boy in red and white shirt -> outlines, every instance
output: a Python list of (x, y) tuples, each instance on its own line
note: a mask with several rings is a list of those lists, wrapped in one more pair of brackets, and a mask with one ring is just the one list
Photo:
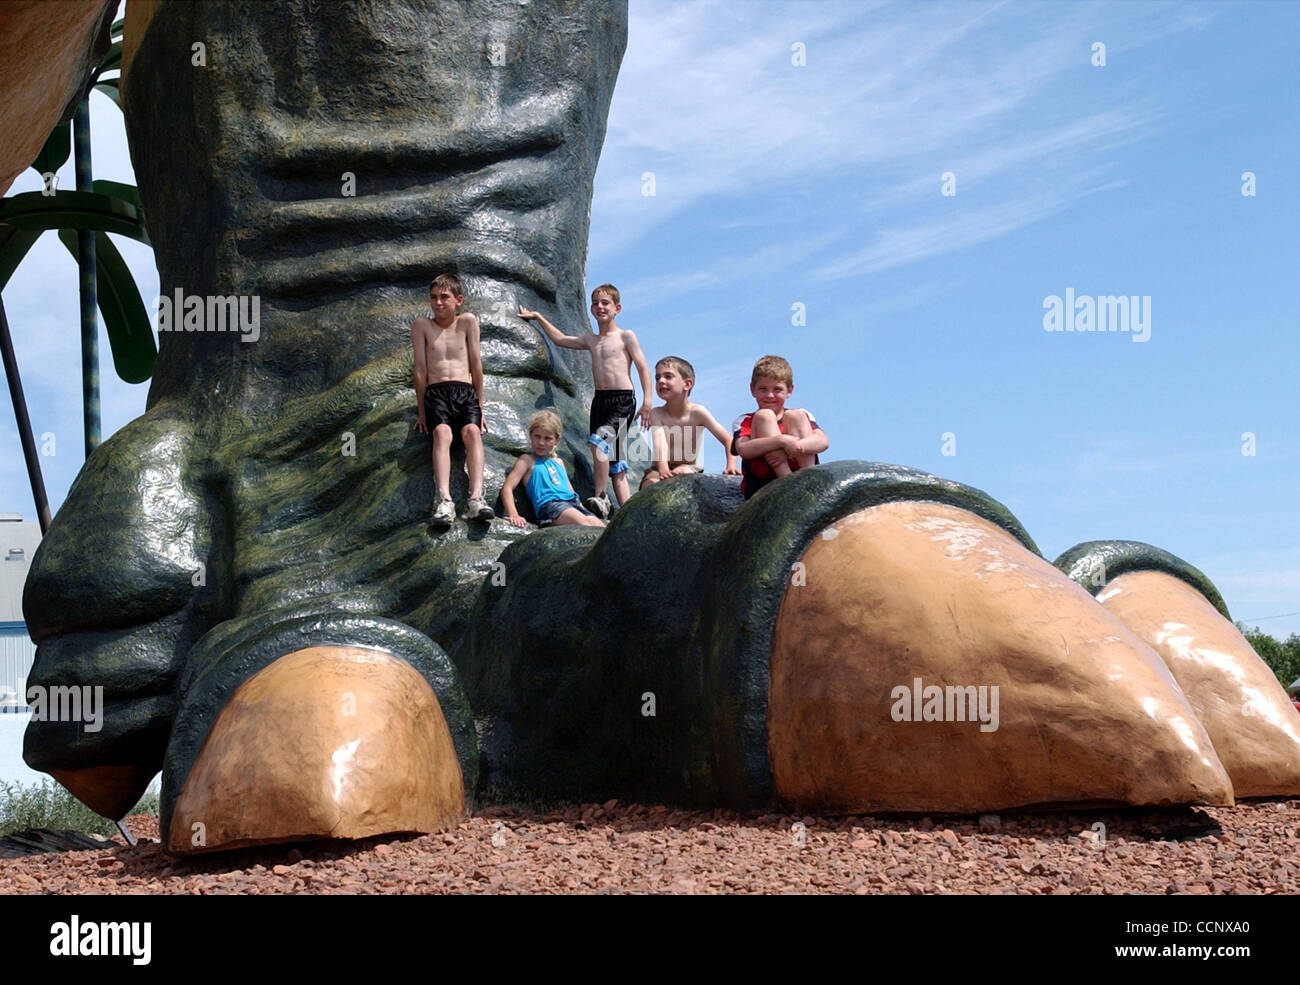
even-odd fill
[(820, 454), (829, 448), (829, 440), (809, 411), (784, 407), (793, 390), (793, 375), (791, 365), (782, 357), (769, 355), (762, 358), (754, 365), (750, 389), (758, 405), (755, 411), (741, 416), (732, 425), (732, 449), (742, 460), (742, 492), (747, 501), (761, 488), (775, 479), (818, 463)]

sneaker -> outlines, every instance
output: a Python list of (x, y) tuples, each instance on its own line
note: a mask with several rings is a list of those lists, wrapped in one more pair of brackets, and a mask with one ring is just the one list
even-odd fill
[(481, 497), (470, 497), (466, 506), (466, 519), (472, 520), (488, 521), (496, 517), (495, 510)]
[(449, 499), (441, 499), (437, 504), (432, 515), (432, 523), (444, 529), (450, 528), (455, 518), (455, 512), (453, 500)]
[(603, 494), (600, 496), (594, 496), (586, 498), (583, 502), (584, 506), (601, 520), (608, 521), (612, 511), (612, 507), (607, 495)]

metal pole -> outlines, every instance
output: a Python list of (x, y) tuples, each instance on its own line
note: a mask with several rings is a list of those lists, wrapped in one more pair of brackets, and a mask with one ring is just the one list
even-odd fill
[[(81, 330), (83, 402), (85, 453), (87, 459), (101, 441), (98, 344), (98, 312), (96, 288), (96, 234), (94, 230), (80, 229), (77, 234), (78, 246)], [(73, 124), (76, 187), (78, 191), (93, 192), (91, 158), (89, 92), (76, 107)]]
[(0, 299), (0, 344), (8, 386), (11, 394), (18, 429), (41, 530), (43, 535), (47, 532), (51, 521), (51, 515), (43, 481), (40, 464), (12, 342), (2, 299)]

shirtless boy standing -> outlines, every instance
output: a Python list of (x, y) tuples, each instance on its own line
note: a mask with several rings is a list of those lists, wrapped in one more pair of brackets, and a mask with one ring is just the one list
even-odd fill
[(461, 283), (454, 274), (440, 274), (432, 281), (429, 292), (431, 311), (414, 319), (411, 329), (417, 409), (416, 431), (426, 433), (432, 428), (432, 457), (438, 500), (433, 512), (432, 524), (447, 530), (455, 519), (455, 507), (450, 495), (450, 451), (454, 434), (459, 434), (465, 448), (469, 488), (465, 519), (489, 520), (496, 515), (482, 497), (484, 473), (482, 431), (487, 430), (482, 411), (483, 379), (479, 343), (480, 331), (477, 319), (472, 313), (456, 314), (463, 301)]
[(689, 398), (695, 383), (695, 373), (690, 363), (680, 357), (670, 356), (657, 361), (655, 369), (656, 393), (666, 403), (651, 410), (651, 424), (653, 435), (654, 464), (645, 471), (640, 489), (678, 475), (702, 473), (703, 469), (698, 463), (702, 438), (706, 429), (722, 443), (726, 458), (725, 475), (741, 475), (737, 458), (730, 449), (731, 437), (704, 406), (691, 402)]
[[(626, 446), (628, 427), (639, 416), (642, 428), (649, 425), (651, 407), (649, 370), (635, 335), (617, 326), (613, 318), (621, 311), (620, 294), (613, 285), (605, 284), (593, 290), (591, 309), (599, 333), (572, 337), (563, 333), (537, 312), (519, 308), (519, 318), (528, 321), (536, 320), (553, 343), (563, 348), (587, 350), (591, 356), (596, 390), (590, 410), (590, 442), (592, 450), (595, 495), (584, 504), (602, 519), (608, 519), (612, 509), (605, 490), (612, 484), (618, 504), (623, 505), (630, 495)], [(638, 410), (630, 374), (632, 363), (637, 367), (645, 400)]]

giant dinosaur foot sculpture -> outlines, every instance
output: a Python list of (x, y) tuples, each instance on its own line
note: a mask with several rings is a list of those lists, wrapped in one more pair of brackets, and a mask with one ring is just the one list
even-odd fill
[[(1231, 788), (1206, 735), (1159, 658), (1102, 607), (1046, 565), (1009, 512), (980, 492), (905, 468), (841, 462), (782, 479), (743, 505), (733, 482), (704, 477), (663, 483), (635, 497), (607, 530), (518, 531), (501, 523), (433, 536), (424, 522), (433, 493), (426, 439), (414, 435), (408, 328), (437, 269), (457, 266), (483, 326), (489, 490), (528, 443), (523, 426), (536, 407), (555, 406), (567, 423), (565, 455), (586, 485), (586, 373), (508, 314), (519, 302), (568, 327), (585, 324), (582, 283), (591, 182), (627, 24), (624, 6), (603, 1), (323, 4), (294, 2), (134, 5), (129, 13), (123, 87), (128, 133), (166, 297), (258, 299), (260, 319), (242, 332), (163, 332), (148, 411), (92, 454), (34, 560), (23, 603), (38, 653), (30, 684), (104, 687), (103, 730), (57, 721), (32, 722), (24, 754), (101, 812), (119, 817), (161, 767), (163, 827), (170, 851), (193, 852), (268, 841), (438, 828), (480, 800), (516, 795), (619, 797), (751, 806), (777, 801), (824, 810), (984, 809), (1049, 803), (1229, 803)], [(196, 39), (207, 45), (206, 66), (190, 60)], [(482, 39), (482, 58), (466, 57), (466, 39)], [(909, 705), (895, 691), (920, 681)], [(944, 686), (942, 709), (925, 689)]]
[[(378, 5), (224, 2), (130, 5), (124, 55), (123, 103), (164, 296), (197, 299), (199, 322), (163, 332), (147, 412), (98, 448), (73, 486), (33, 564), (24, 599), (27, 624), (39, 647), (30, 685), (104, 687), (103, 730), (87, 733), (78, 722), (34, 722), (25, 739), (24, 756), (108, 816), (121, 816), (161, 767), (191, 697), (186, 677), (213, 635), (320, 600), (331, 616), (398, 619), (448, 648), (459, 640), (476, 585), (505, 545), (523, 535), (504, 523), (432, 536), (425, 523), (434, 494), (427, 437), (415, 435), (409, 323), (427, 304), (427, 283), (439, 269), (458, 268), (483, 328), (488, 489), (495, 487), (526, 443), (525, 422), (538, 406), (554, 406), (568, 423), (564, 454), (589, 490), (585, 410), (590, 379), (513, 314), (521, 302), (574, 329), (585, 324), (583, 274), (591, 184), (626, 31), (626, 9), (603, 0), (568, 0), (549, 4), (396, 2)], [(211, 299), (257, 299), (258, 323), (240, 332), (214, 330)], [(347, 634), (296, 642), (268, 662), (309, 644), (360, 644)], [(453, 468), (453, 496), (467, 493), (464, 467)], [(203, 66), (191, 61), (197, 39), (210, 56)], [(464, 57), (468, 37), (483, 46), (475, 60)]]
[[(1231, 785), (1204, 731), (1159, 658), (1101, 606), (1042, 559), (1010, 513), (979, 491), (904, 468), (847, 462), (798, 473), (742, 505), (734, 483), (714, 476), (679, 479), (636, 496), (604, 532), (582, 528), (543, 530), (509, 546), (481, 581), (454, 657), (460, 673), (422, 632), (373, 614), (381, 585), (227, 619), (187, 651), (178, 677), (164, 772), (163, 821), (170, 851), (181, 853), (276, 841), (436, 828), (453, 822), (473, 797), (477, 775), (474, 712), (484, 768), (480, 798), (609, 796), (754, 807), (776, 801), (804, 810), (983, 810), (1059, 804), (1231, 803)], [(106, 751), (90, 743), (61, 750), (81, 770), (103, 764)]]
[(912, 469), (842, 461), (794, 475), (738, 508), (733, 487), (717, 478), (680, 479), (634, 497), (599, 539), (589, 531), (546, 531), (503, 552), (504, 583), (483, 585), (465, 646), (455, 652), (482, 734), (486, 795), (611, 796), (755, 807), (774, 800), (808, 811), (975, 811), (1046, 805), (1232, 803), (1231, 785), (1205, 731), (1160, 659), (1125, 626), (1041, 557), (1010, 513), (983, 493)]
[(1300, 717), (1275, 675), (1230, 622), (1227, 609), (1208, 577), (1183, 560), (1150, 545), (1130, 541), (1086, 542), (1063, 553), (1055, 563), (1155, 650), (1166, 663), (1211, 738), (1232, 781), (1236, 797), (1300, 795)]

